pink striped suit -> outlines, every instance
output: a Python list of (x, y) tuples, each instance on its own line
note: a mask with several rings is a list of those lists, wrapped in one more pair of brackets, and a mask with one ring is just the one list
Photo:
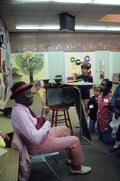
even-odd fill
[(72, 163), (72, 165), (77, 165), (81, 164), (84, 160), (84, 156), (79, 138), (75, 136), (71, 136), (67, 127), (66, 126), (62, 126), (52, 127), (51, 129), (51, 123), (48, 121), (46, 121), (42, 127), (38, 130), (36, 129), (37, 119), (32, 116), (28, 108), (25, 106), (21, 104), (16, 103), (12, 110), (12, 113), (11, 118), (14, 131), (18, 133), (21, 138), (25, 140), (26, 145), (30, 154), (36, 155), (39, 154), (52, 152), (64, 150), (67, 150), (67, 153), (69, 153), (71, 157)]

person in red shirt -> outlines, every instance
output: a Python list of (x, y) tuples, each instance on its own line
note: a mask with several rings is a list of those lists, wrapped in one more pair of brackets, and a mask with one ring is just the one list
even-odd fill
[(97, 120), (98, 136), (101, 141), (106, 144), (110, 144), (112, 141), (111, 135), (112, 131), (112, 129), (109, 124), (112, 120), (113, 111), (111, 106), (111, 102), (112, 94), (110, 90), (111, 90), (112, 86), (112, 82), (108, 79), (104, 79), (101, 83), (100, 88), (102, 93), (98, 98), (98, 103)]

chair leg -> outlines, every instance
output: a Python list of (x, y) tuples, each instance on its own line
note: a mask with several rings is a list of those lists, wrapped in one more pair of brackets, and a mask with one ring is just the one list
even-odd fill
[(51, 127), (53, 127), (54, 119), (54, 109), (52, 115), (52, 120)]
[(71, 134), (74, 135), (71, 122), (70, 119), (70, 117), (67, 109), (67, 115), (70, 127), (71, 131)]
[(68, 127), (66, 114), (66, 111), (64, 109), (63, 113), (64, 111), (64, 117), (66, 126)]
[(46, 164), (53, 173), (58, 180), (60, 181), (60, 179), (54, 171), (50, 165), (49, 165), (47, 161), (45, 162)]
[(52, 157), (56, 163), (57, 165), (58, 163), (58, 162), (53, 155)]
[(55, 126), (57, 126), (58, 113), (58, 111), (56, 111), (55, 120)]

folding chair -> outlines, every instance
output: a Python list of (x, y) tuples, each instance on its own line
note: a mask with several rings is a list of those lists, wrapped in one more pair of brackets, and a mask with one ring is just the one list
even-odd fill
[[(16, 132), (14, 132), (11, 148), (14, 149), (19, 150), (20, 155), (19, 160), (19, 180), (24, 178), (24, 179), (28, 180), (30, 174), (31, 168), (31, 163), (35, 163), (44, 162), (49, 168), (53, 173), (59, 181), (60, 181), (60, 179), (54, 171), (49, 164), (46, 159), (48, 157), (52, 157), (56, 162), (57, 163), (58, 163), (54, 157), (54, 156), (59, 154), (59, 152), (47, 153), (46, 154), (32, 155), (29, 154), (25, 144), (24, 143)], [(24, 165), (26, 165), (25, 169), (24, 166)], [(24, 160), (24, 164), (23, 162)]]
[(59, 152), (55, 152), (51, 153), (37, 155), (29, 155), (30, 157), (31, 163), (35, 163), (44, 162), (53, 173), (58, 180), (60, 181), (60, 179), (52, 168), (49, 164), (46, 159), (48, 157), (52, 157), (56, 162), (57, 163), (58, 163), (54, 157), (54, 156), (59, 154)]

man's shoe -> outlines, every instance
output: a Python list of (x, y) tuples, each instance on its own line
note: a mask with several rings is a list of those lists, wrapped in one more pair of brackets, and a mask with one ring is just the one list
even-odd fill
[(118, 150), (119, 148), (120, 147), (116, 148), (112, 147), (112, 149), (111, 147), (109, 151), (111, 152), (114, 152)]
[(79, 121), (76, 125), (76, 128), (80, 128), (80, 124)]
[(68, 166), (69, 164), (70, 166), (72, 162), (71, 159), (66, 158)]
[(70, 166), (70, 173), (73, 174), (85, 174), (89, 173), (92, 169), (93, 168), (86, 166), (82, 166), (81, 164), (81, 170), (76, 171), (78, 170), (73, 170)]

